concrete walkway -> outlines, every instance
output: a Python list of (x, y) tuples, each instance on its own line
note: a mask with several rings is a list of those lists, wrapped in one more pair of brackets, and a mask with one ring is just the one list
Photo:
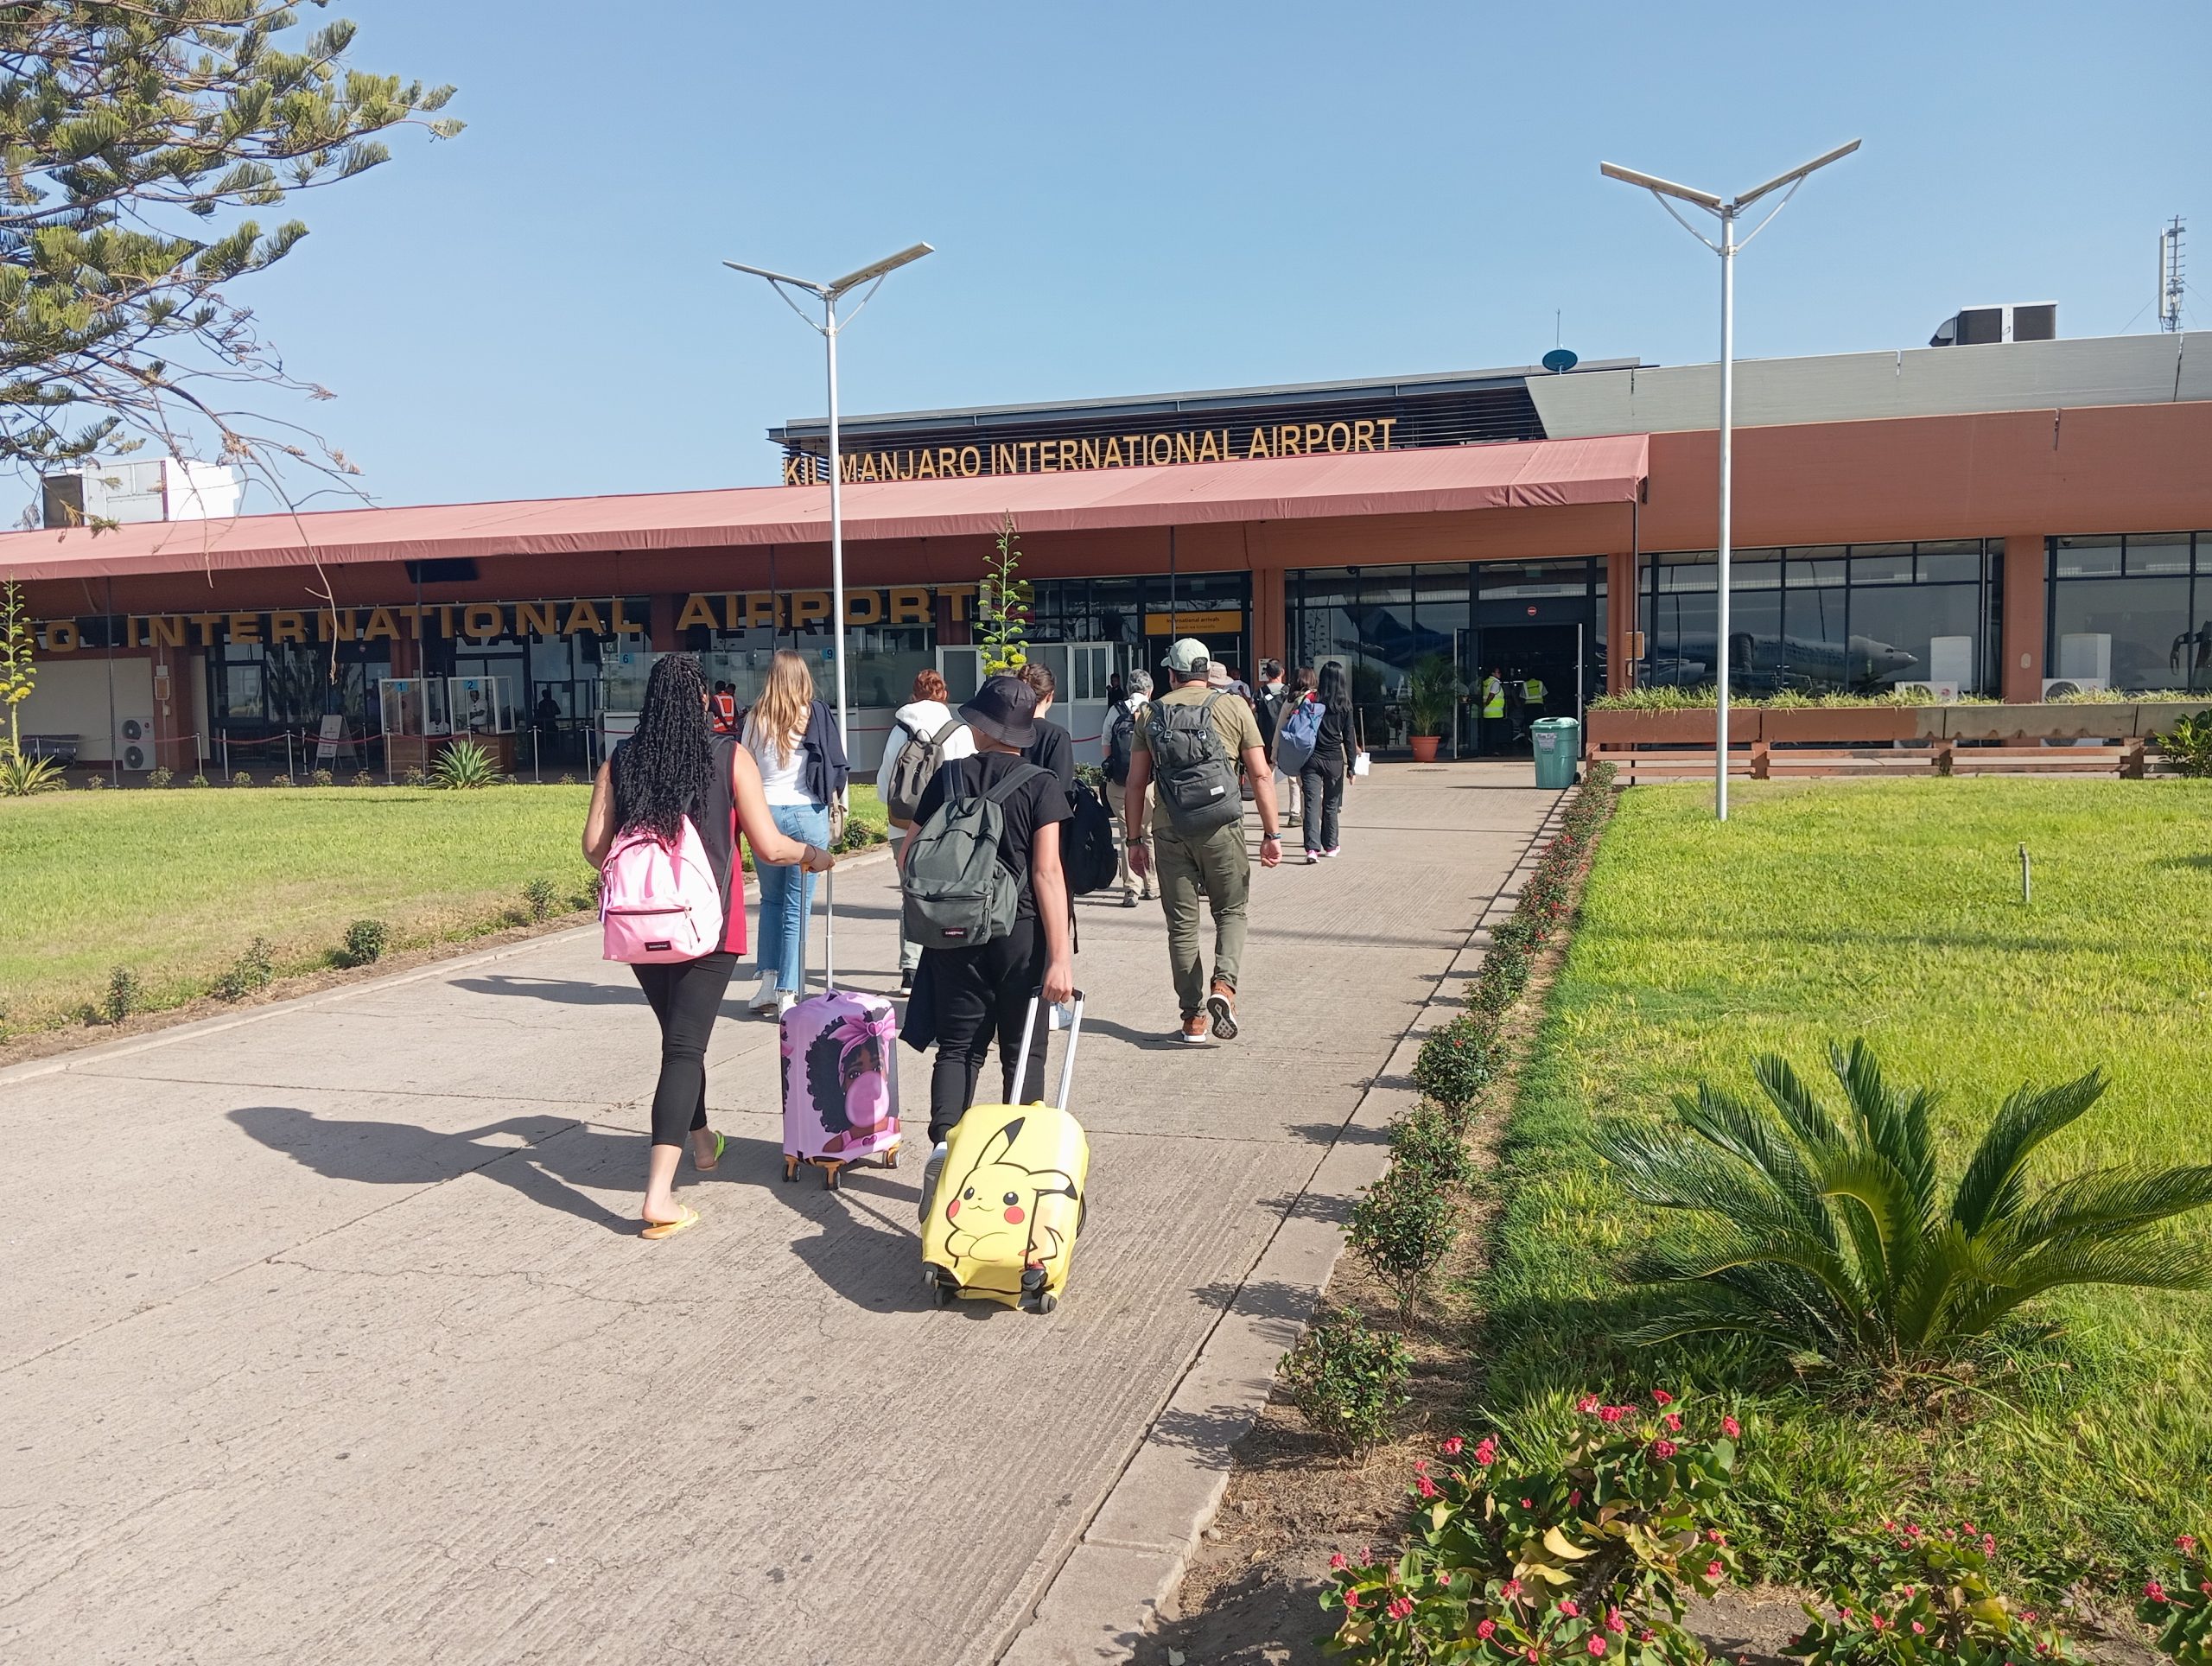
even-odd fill
[[(1075, 1108), (1092, 1135), (1092, 1208), (1066, 1300), (1047, 1319), (982, 1306), (933, 1310), (919, 1280), (914, 1205), (927, 1061), (901, 1051), (902, 1094), (917, 1142), (899, 1170), (854, 1173), (841, 1193), (781, 1182), (773, 1024), (728, 1009), (709, 1061), (709, 1105), (731, 1143), (719, 1173), (683, 1180), (702, 1225), (662, 1245), (632, 1236), (655, 1040), (642, 998), (588, 932), (0, 1074), (0, 1657), (216, 1662), (746, 1660), (750, 1663), (991, 1663), (1014, 1644), (1140, 1450), (1193, 1434), (1154, 1425), (1232, 1298), (1302, 1319), (1314, 1292), (1243, 1287), (1556, 798), (1525, 786), (1528, 765), (1386, 768), (1352, 796), (1342, 860), (1256, 875), (1237, 1043), (1200, 1049), (1178, 1044), (1159, 912), (1085, 901), (1078, 972), (1091, 1004)], [(853, 869), (841, 887), (840, 959), (859, 970), (893, 966), (892, 875), (884, 864)], [(1222, 1397), (1216, 1441), (1249, 1415), (1250, 1381)]]

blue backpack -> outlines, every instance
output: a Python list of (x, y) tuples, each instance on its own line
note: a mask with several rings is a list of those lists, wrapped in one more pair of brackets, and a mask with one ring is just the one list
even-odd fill
[(1310, 759), (1317, 741), (1319, 727), (1326, 709), (1319, 700), (1307, 700), (1298, 704), (1283, 721), (1277, 733), (1274, 762), (1277, 769), (1290, 776), (1298, 775)]

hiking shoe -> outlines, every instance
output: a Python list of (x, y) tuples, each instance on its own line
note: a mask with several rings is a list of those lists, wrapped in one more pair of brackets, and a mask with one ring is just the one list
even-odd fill
[(929, 1218), (935, 1190), (948, 1153), (948, 1143), (941, 1141), (935, 1143), (923, 1171), (918, 1210), (919, 1218), (925, 1222)]
[(1185, 1018), (1180, 1025), (1179, 1038), (1183, 1042), (1192, 1044), (1204, 1044), (1211, 1039), (1208, 1015), (1202, 1012)]
[(1231, 986), (1217, 980), (1213, 984), (1206, 1003), (1206, 1013), (1211, 1021), (1211, 1033), (1215, 1039), (1224, 1041), (1232, 1040), (1238, 1035), (1238, 1027), (1235, 1014), (1235, 991)]

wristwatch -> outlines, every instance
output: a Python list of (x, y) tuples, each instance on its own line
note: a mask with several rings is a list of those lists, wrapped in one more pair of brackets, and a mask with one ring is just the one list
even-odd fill
[(1129, 848), (1148, 848), (1151, 842), (1147, 837), (1136, 837), (1133, 836), (1127, 840), (1127, 843)]

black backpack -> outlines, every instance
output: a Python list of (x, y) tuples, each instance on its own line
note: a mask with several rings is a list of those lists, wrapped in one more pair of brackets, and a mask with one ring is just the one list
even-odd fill
[(1109, 784), (1119, 786), (1126, 785), (1132, 759), (1136, 723), (1135, 716), (1126, 705), (1116, 704), (1107, 722), (1103, 773)]
[(1119, 874), (1119, 856), (1112, 819), (1103, 802), (1080, 779), (1068, 790), (1072, 815), (1063, 825), (1061, 862), (1071, 895), (1078, 896), (1105, 889), (1116, 882)]

